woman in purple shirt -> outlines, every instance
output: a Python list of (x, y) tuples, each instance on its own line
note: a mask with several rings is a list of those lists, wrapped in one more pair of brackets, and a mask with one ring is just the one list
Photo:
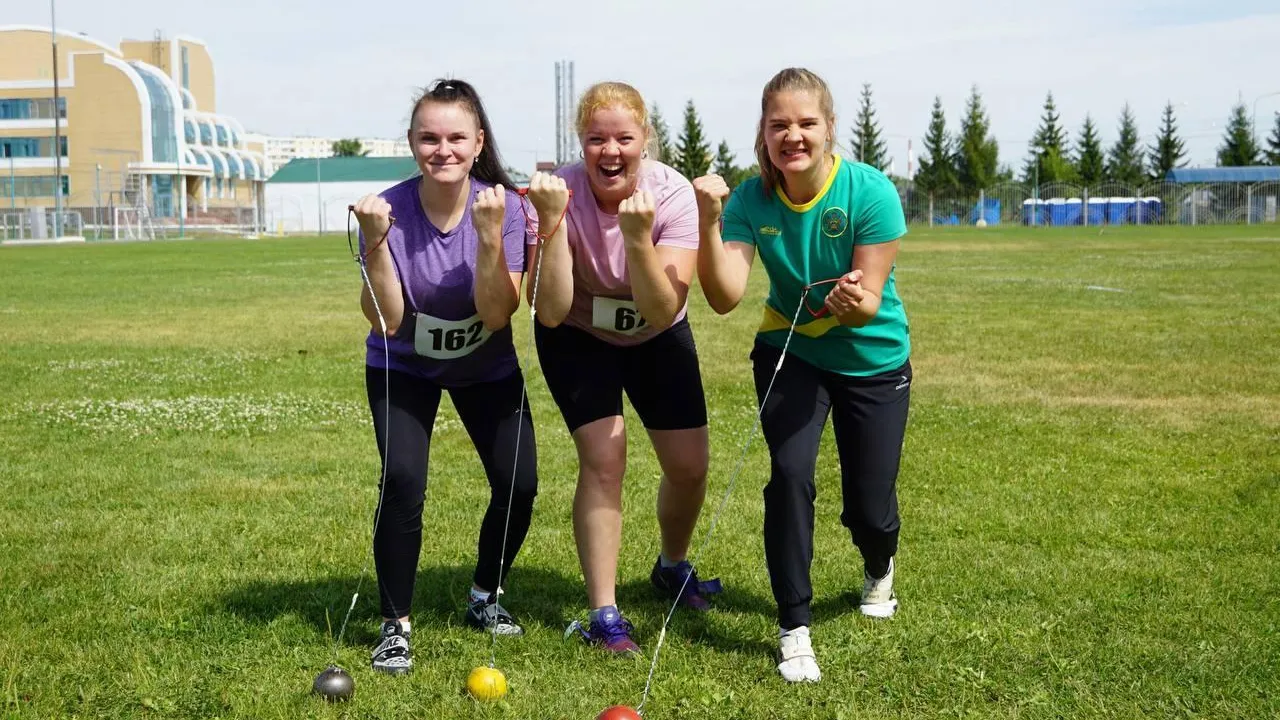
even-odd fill
[(509, 321), (519, 302), (527, 227), (518, 196), (503, 166), (487, 116), (474, 87), (460, 80), (439, 80), (414, 104), (408, 138), (421, 174), (355, 204), (369, 281), (361, 292), (361, 307), (372, 328), (366, 340), (366, 386), (384, 473), (373, 547), (384, 621), (371, 661), (374, 669), (395, 674), (411, 670), (409, 617), (422, 536), (422, 519), (430, 439), (442, 392), (447, 391), (483, 463), (492, 494), (480, 528), (477, 563), (464, 619), (474, 627), (502, 634), (522, 634), (522, 629), (498, 602), (499, 591), (528, 530), (537, 488), (535, 436)]

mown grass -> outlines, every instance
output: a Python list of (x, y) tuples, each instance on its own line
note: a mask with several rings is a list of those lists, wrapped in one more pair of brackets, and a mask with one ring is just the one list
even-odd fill
[[(1280, 231), (1273, 227), (913, 231), (903, 245), (897, 277), (912, 323), (916, 382), (900, 487), (904, 523), (897, 581), (902, 611), (889, 622), (870, 622), (853, 609), (861, 566), (839, 521), (838, 467), (828, 433), (820, 462), (814, 639), (825, 678), (816, 686), (788, 687), (773, 668), (775, 625), (760, 536), (767, 455), (755, 442), (699, 566), (729, 587), (712, 614), (674, 617), (645, 710), (646, 718), (1131, 717), (1265, 717), (1280, 713)], [(495, 654), (513, 689), (503, 702), (479, 705), (460, 691), (468, 670), (489, 661), (489, 638), (465, 628), (460, 615), (488, 487), (452, 408), (442, 411), (433, 448), (424, 549), (414, 610), (417, 670), (408, 678), (377, 677), (366, 668), (378, 610), (370, 574), (337, 657), (358, 682), (354, 701), (331, 708), (309, 694), (311, 679), (334, 658), (333, 636), (366, 566), (378, 466), (363, 388), (363, 324), (356, 302), (359, 278), (341, 237), (0, 248), (0, 652), (0, 712), (12, 717), (367, 717), (590, 718), (609, 703), (639, 703), (649, 663), (610, 660), (561, 636), (585, 604), (569, 520), (575, 468), (572, 446), (532, 358), (523, 357), (538, 431), (541, 485), (532, 531), (509, 584), (507, 603), (526, 623), (526, 637), (500, 640)], [(712, 477), (699, 543), (753, 422), (754, 403), (746, 355), (758, 313), (753, 301), (726, 318), (713, 315), (695, 289), (690, 302), (711, 411)], [(658, 541), (653, 511), (658, 470), (642, 431), (632, 429), (619, 599), (651, 652), (667, 607), (646, 584)], [(528, 321), (522, 308), (515, 323), (522, 357)]]

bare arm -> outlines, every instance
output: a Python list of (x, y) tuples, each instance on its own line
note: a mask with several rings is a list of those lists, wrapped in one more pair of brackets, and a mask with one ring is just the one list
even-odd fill
[(632, 294), (639, 312), (649, 325), (662, 329), (669, 327), (685, 304), (696, 262), (696, 251), (690, 249), (654, 246), (650, 237), (626, 239), (626, 254)]
[(548, 327), (557, 327), (568, 314), (573, 302), (573, 263), (568, 241), (566, 208), (570, 196), (564, 179), (542, 173), (535, 173), (530, 183), (528, 197), (538, 212), (539, 233), (554, 229), (549, 237), (544, 237), (539, 245), (529, 247), (526, 255), (527, 297), (537, 316), (539, 322)]
[(709, 227), (704, 224), (700, 228), (700, 241), (697, 260), (699, 282), (708, 303), (717, 314), (727, 314), (737, 306), (745, 294), (749, 276), (755, 255), (754, 246), (748, 243), (731, 241), (726, 246), (722, 240), (719, 224), (715, 223)]
[(495, 249), (482, 241), (477, 251), (477, 262), (474, 301), (479, 315), (486, 329), (492, 332), (500, 329), (508, 324), (512, 315), (519, 306), (519, 288), (522, 277), (522, 272), (512, 272), (507, 269), (505, 255), (500, 241)]
[[(387, 335), (394, 335), (403, 322), (404, 310), (403, 291), (386, 241), (391, 227), (390, 204), (376, 195), (367, 195), (353, 207), (365, 239), (367, 256), (365, 263), (369, 282), (361, 287), (361, 309), (374, 331)], [(385, 323), (379, 319), (378, 310), (380, 310)], [(370, 295), (370, 285), (374, 291)]]
[(479, 191), (471, 210), (473, 223), (478, 235), (474, 300), (477, 312), (487, 330), (496, 331), (507, 325), (519, 304), (519, 287), (521, 272), (510, 272), (506, 263), (503, 232), (506, 215), (506, 190), (500, 185)]
[(884, 287), (896, 259), (900, 241), (894, 240), (890, 242), (855, 246), (851, 272), (843, 277), (827, 298), (826, 306), (843, 326), (863, 327), (877, 314), (880, 307)]
[(719, 314), (726, 314), (734, 309), (745, 294), (748, 280), (755, 253), (754, 246), (746, 242), (733, 242), (727, 248), (722, 240), (721, 225), (724, 199), (728, 197), (731, 191), (722, 177), (713, 174), (694, 179), (693, 186), (699, 211), (699, 243), (697, 259), (698, 277), (704, 296), (713, 310)]

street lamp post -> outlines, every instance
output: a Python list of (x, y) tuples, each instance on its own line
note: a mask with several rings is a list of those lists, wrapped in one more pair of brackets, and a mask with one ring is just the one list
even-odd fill
[(54, 187), (55, 206), (54, 225), (54, 238), (61, 237), (62, 192), (61, 173), (61, 139), (59, 101), (58, 58), (56, 26), (56, 0), (50, 0), (51, 20), (51, 36), (53, 71), (54, 104), (53, 112), (54, 118), (55, 140), (53, 151), (56, 169)]
[(1257, 137), (1257, 130), (1256, 119), (1258, 102), (1263, 99), (1270, 97), (1280, 96), (1280, 91), (1277, 91), (1264, 94), (1259, 96), (1253, 101), (1252, 120), (1252, 129), (1256, 140)]

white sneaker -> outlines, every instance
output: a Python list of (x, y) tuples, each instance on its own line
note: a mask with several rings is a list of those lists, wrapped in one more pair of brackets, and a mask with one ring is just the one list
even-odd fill
[(884, 577), (877, 579), (872, 578), (864, 573), (864, 586), (861, 597), (860, 610), (866, 616), (878, 618), (887, 618), (893, 616), (896, 610), (898, 603), (893, 590), (894, 563), (891, 557), (888, 570)]
[(779, 661), (777, 667), (784, 680), (794, 683), (801, 682), (818, 682), (822, 676), (812, 648), (808, 626), (802, 626), (780, 634)]

